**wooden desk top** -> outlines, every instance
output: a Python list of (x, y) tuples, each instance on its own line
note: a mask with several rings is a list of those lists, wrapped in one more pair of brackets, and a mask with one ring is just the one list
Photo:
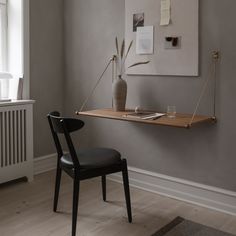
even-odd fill
[(135, 118), (125, 117), (128, 113), (134, 112), (134, 110), (127, 110), (123, 112), (118, 112), (114, 111), (111, 109), (97, 109), (99, 110), (95, 110), (79, 112), (78, 111), (77, 115), (93, 117), (112, 119), (117, 120), (133, 122), (148, 124), (154, 125), (158, 125), (174, 127), (183, 128), (190, 128), (194, 125), (201, 123), (211, 122), (215, 122), (216, 120), (214, 117), (198, 115), (196, 115), (191, 126), (190, 124), (192, 116), (193, 115), (187, 114), (177, 114), (175, 118), (169, 118), (166, 116), (164, 116), (155, 120), (143, 120), (139, 118)]

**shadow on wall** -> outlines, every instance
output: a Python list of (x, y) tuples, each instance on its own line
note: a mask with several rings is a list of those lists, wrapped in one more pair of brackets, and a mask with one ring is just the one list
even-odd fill
[[(139, 149), (140, 158), (142, 156), (146, 158), (139, 160), (138, 167), (142, 166), (146, 169), (155, 172), (199, 182), (207, 184), (213, 182), (212, 177), (217, 170), (214, 170), (214, 167), (220, 157), (219, 145), (217, 145), (219, 142), (217, 134), (219, 132), (219, 128), (214, 124), (201, 124), (197, 127), (193, 127), (190, 129), (184, 129), (168, 127), (152, 126), (132, 124), (132, 128), (137, 129), (137, 134), (143, 137), (142, 139), (128, 149), (128, 156), (130, 155), (132, 159), (130, 164), (136, 166), (137, 157), (134, 157), (131, 150), (135, 147)], [(211, 171), (211, 175), (209, 175), (209, 168)], [(145, 139), (145, 143), (141, 142)], [(198, 155), (200, 151), (202, 154)]]
[[(103, 119), (92, 119), (91, 124), (90, 122), (91, 141), (90, 145), (97, 146), (106, 146), (114, 148), (120, 151), (124, 157), (128, 159), (129, 166), (131, 166), (175, 177), (182, 178), (207, 184), (211, 183), (215, 172), (216, 172), (215, 165), (220, 157), (219, 142), (217, 135), (219, 128), (216, 124), (201, 124), (190, 129), (186, 129), (140, 124), (130, 122), (118, 121), (114, 121)], [(209, 168), (211, 171), (211, 175), (209, 175)], [(200, 151), (202, 154), (198, 155)]]

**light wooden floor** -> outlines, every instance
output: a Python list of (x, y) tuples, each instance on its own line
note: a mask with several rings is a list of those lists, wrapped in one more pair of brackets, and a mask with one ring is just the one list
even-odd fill
[[(100, 178), (82, 182), (80, 198), (78, 220), (77, 235), (82, 236), (116, 236), (121, 235), (134, 236), (149, 236), (176, 217), (179, 216), (228, 232), (236, 234), (236, 217), (217, 212), (150, 193), (132, 188), (131, 189), (133, 216), (133, 224), (127, 223), (126, 210), (122, 185), (109, 181), (107, 182), (108, 203), (104, 203), (101, 198), (101, 189)], [(34, 183), (22, 183), (12, 184), (8, 186), (0, 186), (0, 236), (69, 236), (71, 231), (71, 200), (72, 186), (71, 181), (65, 174), (63, 177), (59, 206), (60, 213), (53, 213), (52, 208), (52, 203), (54, 183), (54, 172), (50, 172), (36, 177)]]

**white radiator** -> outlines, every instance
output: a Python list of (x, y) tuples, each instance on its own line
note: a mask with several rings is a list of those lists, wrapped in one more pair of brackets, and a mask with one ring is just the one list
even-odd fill
[(0, 106), (0, 183), (2, 183), (23, 177), (27, 177), (29, 181), (33, 181), (33, 101), (16, 101), (18, 102), (1, 103)]

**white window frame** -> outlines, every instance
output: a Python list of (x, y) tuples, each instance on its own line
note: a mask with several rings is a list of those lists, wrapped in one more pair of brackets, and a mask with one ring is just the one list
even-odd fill
[(30, 99), (30, 4), (30, 0), (23, 0), (23, 44), (23, 75), (24, 81), (23, 98), (26, 99)]
[(7, 50), (8, 52), (7, 43), (7, 0), (0, 0), (0, 9), (1, 13), (0, 14), (1, 20), (0, 25), (1, 34), (0, 57), (1, 59), (2, 65), (0, 63), (0, 71), (7, 71)]
[[(22, 50), (22, 71), (19, 75), (19, 73), (16, 74), (20, 76), (16, 78), (22, 77), (24, 78), (23, 95), (23, 99), (30, 99), (30, 35), (29, 31), (30, 27), (30, 10), (29, 3), (30, 5), (30, 0), (21, 0), (22, 8), (22, 46), (21, 44)], [(4, 34), (4, 45), (2, 44), (3, 46), (0, 45), (1, 48), (2, 46), (3, 53), (1, 53), (3, 57), (4, 64), (2, 68), (0, 68), (0, 78), (2, 76), (3, 77), (6, 73), (7, 72), (8, 74), (15, 75), (14, 71), (12, 71), (12, 61), (9, 53), (9, 49), (10, 49), (12, 44), (8, 41), (13, 38), (9, 36), (9, 30), (10, 25), (9, 18), (9, 11), (10, 5), (14, 3), (14, 1), (18, 1), (16, 0), (0, 0), (0, 7), (4, 7), (6, 17), (4, 17), (4, 23), (5, 27)]]

